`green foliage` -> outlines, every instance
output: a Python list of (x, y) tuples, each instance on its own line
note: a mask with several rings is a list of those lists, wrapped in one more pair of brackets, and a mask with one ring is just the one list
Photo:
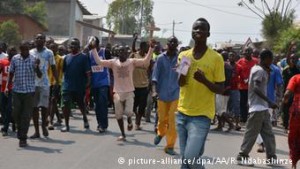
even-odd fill
[(41, 23), (42, 24), (46, 27), (47, 27), (46, 17), (47, 17), (45, 2), (46, 1), (36, 2), (33, 6), (26, 6), (25, 9), (24, 13), (30, 16), (34, 19)]
[(287, 16), (283, 16), (279, 13), (271, 13), (271, 14), (266, 16), (263, 21), (262, 23), (263, 27), (262, 32), (264, 37), (267, 41), (269, 45), (269, 46), (273, 46), (274, 42), (279, 36), (280, 32), (289, 28), (292, 26), (294, 18), (294, 11), (290, 11), (292, 12)]
[(153, 7), (153, 2), (150, 0), (115, 0), (110, 4), (109, 9), (107, 15), (107, 21), (109, 28), (114, 30), (116, 32), (122, 34), (132, 34), (135, 32), (139, 32), (140, 30), (140, 14), (142, 11), (142, 26), (144, 30), (146, 26), (153, 21), (152, 13)]
[(274, 44), (274, 41), (279, 37), (279, 33), (282, 31), (291, 27), (293, 23), (293, 21), (295, 17), (295, 10), (296, 4), (298, 0), (278, 0), (273, 1), (261, 0), (241, 0), (238, 4), (239, 6), (244, 7), (260, 18), (262, 19), (262, 33), (264, 37), (267, 41), (268, 46), (272, 48)]
[(296, 43), (298, 47), (297, 53), (298, 51), (298, 56), (300, 56), (299, 53), (300, 55), (300, 28), (291, 27), (288, 29), (284, 30), (280, 32), (279, 36), (274, 45), (274, 48), (275, 52), (280, 53), (287, 53), (288, 51), (288, 49), (292, 41), (296, 42)]
[(24, 6), (25, 0), (0, 0), (0, 14), (4, 14), (19, 13), (23, 13), (24, 9)]
[(47, 23), (46, 18), (47, 16), (45, 2), (44, 0), (37, 2), (33, 5), (24, 5), (26, 4), (26, 0), (0, 0), (0, 14), (17, 14), (15, 13), (22, 14), (26, 14), (30, 16), (34, 19), (42, 24), (46, 27), (47, 27)]
[(4, 22), (2, 22), (0, 26), (0, 37), (1, 41), (5, 42), (10, 45), (14, 45), (16, 46), (20, 43), (21, 37), (20, 33), (19, 32), (19, 27), (14, 21), (10, 20)]

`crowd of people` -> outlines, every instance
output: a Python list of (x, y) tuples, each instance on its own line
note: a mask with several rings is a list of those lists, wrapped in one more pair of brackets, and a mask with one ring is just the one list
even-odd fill
[[(1, 130), (3, 137), (9, 136), (10, 122), (12, 132), (17, 132), (20, 147), (26, 147), (28, 130), (32, 118), (34, 126), (34, 134), (29, 138), (34, 139), (41, 137), (39, 120), (41, 119), (42, 136), (48, 137), (50, 131), (60, 126), (61, 132), (70, 132), (70, 124), (71, 109), (78, 107), (83, 116), (83, 128), (90, 129), (88, 117), (90, 107), (95, 110), (97, 125), (97, 130), (101, 133), (106, 132), (108, 127), (108, 108), (112, 106), (121, 133), (117, 140), (126, 142), (126, 137), (123, 116), (127, 115), (127, 130), (142, 130), (141, 121), (144, 116), (148, 123), (153, 109), (155, 113), (154, 139), (153, 144), (158, 145), (164, 136), (166, 140), (165, 152), (170, 155), (176, 155), (174, 149), (177, 137), (179, 138), (180, 155), (185, 159), (190, 160), (201, 157), (204, 152), (206, 138), (209, 131), (223, 132), (223, 128), (229, 126), (225, 132), (238, 131), (245, 126), (245, 134), (237, 160), (241, 165), (251, 165), (248, 160), (250, 152), (255, 142), (260, 146), (257, 152), (266, 152), (267, 159), (271, 160), (271, 164), (275, 164), (277, 158), (275, 138), (272, 127), (281, 121), (288, 138), (292, 167), (296, 169), (297, 162), (300, 158), (300, 71), (299, 66), (300, 62), (296, 53), (298, 49), (296, 43), (292, 42), (288, 51), (283, 55), (276, 55), (267, 49), (260, 50), (245, 46), (241, 51), (234, 51), (230, 48), (226, 49), (214, 50), (208, 47), (207, 39), (210, 35), (210, 24), (205, 18), (198, 18), (192, 26), (192, 37), (195, 42), (195, 47), (183, 47), (178, 50), (179, 40), (174, 36), (168, 38), (166, 47), (162, 47), (159, 42), (152, 40), (148, 42), (140, 42), (140, 48), (136, 50), (137, 35), (134, 36), (132, 47), (116, 45), (112, 47), (109, 43), (106, 47), (100, 46), (98, 37), (92, 37), (86, 46), (82, 48), (80, 42), (77, 38), (70, 39), (68, 49), (64, 46), (56, 44), (53, 39), (46, 40), (45, 34), (37, 34), (33, 41), (23, 41), (18, 48), (12, 46), (8, 47), (4, 42), (0, 42), (1, 102), (1, 121), (3, 126)], [(196, 168), (202, 168), (203, 164), (182, 163), (181, 169)], [(217, 127), (212, 130), (211, 125), (217, 122)], [(135, 114), (135, 126), (132, 118)], [(62, 127), (63, 118), (65, 122)]]

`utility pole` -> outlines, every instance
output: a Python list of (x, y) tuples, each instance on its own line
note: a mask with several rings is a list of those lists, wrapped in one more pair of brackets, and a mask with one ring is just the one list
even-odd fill
[(173, 25), (172, 30), (172, 35), (175, 36), (175, 32), (174, 34), (175, 28), (175, 24), (182, 24), (184, 22), (178, 22), (176, 23), (174, 19), (172, 25)]
[(175, 21), (173, 20), (172, 35), (174, 36), (175, 34), (174, 33), (175, 25)]
[(144, 8), (143, 10), (144, 6), (143, 0), (141, 0), (141, 10), (140, 23), (140, 36), (142, 36), (142, 32), (143, 20), (143, 12)]

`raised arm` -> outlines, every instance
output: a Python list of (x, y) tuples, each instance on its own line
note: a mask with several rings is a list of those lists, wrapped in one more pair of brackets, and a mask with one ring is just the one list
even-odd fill
[(136, 41), (138, 37), (138, 34), (136, 33), (133, 35), (134, 37), (132, 44), (132, 52), (135, 53), (136, 51), (136, 46), (135, 48), (136, 44)]
[(97, 48), (93, 48), (92, 51), (91, 49), (92, 55), (96, 63), (101, 66), (111, 68), (112, 66), (112, 60), (104, 60), (100, 58), (96, 49)]
[(153, 40), (151, 40), (150, 43), (148, 52), (145, 58), (141, 59), (134, 59), (134, 65), (137, 67), (148, 67), (150, 64), (150, 60), (152, 59), (154, 48), (156, 42)]

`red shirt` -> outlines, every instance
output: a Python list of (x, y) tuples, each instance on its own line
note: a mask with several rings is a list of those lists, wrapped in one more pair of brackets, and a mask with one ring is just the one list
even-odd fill
[(254, 65), (258, 63), (258, 60), (256, 58), (252, 57), (252, 59), (250, 61), (244, 58), (239, 59), (238, 63), (237, 61), (237, 68), (239, 73), (240, 71), (240, 78), (239, 89), (242, 90), (248, 90), (248, 83), (251, 69)]
[(240, 76), (239, 74), (241, 73), (239, 72), (238, 71), (236, 63), (235, 65), (231, 65), (233, 69), (232, 70), (232, 76), (230, 80), (230, 89), (233, 90), (239, 90)]
[(290, 80), (288, 84), (287, 89), (288, 90), (292, 91), (294, 94), (293, 103), (289, 110), (291, 113), (295, 113), (295, 112), (299, 113), (300, 105), (300, 76), (299, 74), (294, 76), (290, 79)]
[[(9, 58), (3, 58), (5, 59), (0, 59), (0, 67), (2, 71), (1, 74), (2, 72), (2, 79), (1, 92), (4, 92), (7, 84), (9, 72), (10, 62), (8, 59)], [(9, 91), (12, 90), (12, 84), (8, 86), (8, 89)]]

